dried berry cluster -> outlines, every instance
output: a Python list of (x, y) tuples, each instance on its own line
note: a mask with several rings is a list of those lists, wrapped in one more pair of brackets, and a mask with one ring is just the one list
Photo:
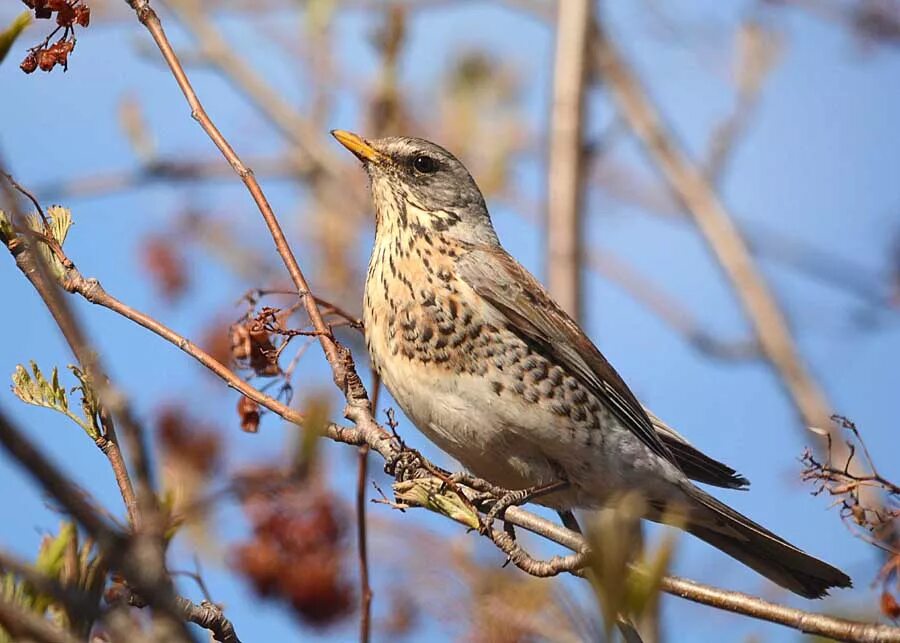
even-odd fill
[[(245, 499), (245, 509), (253, 525), (253, 539), (237, 547), (232, 554), (235, 567), (252, 583), (259, 595), (287, 602), (304, 621), (314, 626), (326, 626), (349, 614), (353, 603), (352, 591), (343, 573), (344, 548), (341, 543), (347, 527), (335, 510), (335, 499), (323, 491), (303, 491), (293, 488), (267, 493), (256, 493)], [(270, 481), (284, 476), (280, 472), (268, 470), (255, 474), (254, 478)]]
[(259, 429), (260, 419), (260, 407), (258, 403), (251, 399), (242, 395), (238, 402), (237, 407), (238, 414), (240, 418), (240, 426), (243, 431), (249, 433), (257, 433)]
[[(68, 57), (75, 45), (75, 26), (88, 27), (90, 23), (90, 8), (80, 0), (22, 0), (33, 11), (36, 19), (51, 19), (55, 16), (57, 26), (42, 43), (30, 49), (19, 67), (26, 73), (32, 73), (38, 68), (49, 73), (57, 64), (67, 71)], [(63, 32), (61, 37), (51, 45), (50, 41), (61, 29)]]
[(220, 432), (213, 428), (205, 427), (189, 417), (184, 409), (172, 406), (162, 409), (157, 420), (157, 432), (160, 446), (166, 458), (179, 461), (189, 466), (192, 472), (204, 478), (213, 475), (220, 466), (222, 458), (222, 444)]
[(278, 364), (278, 359), (280, 352), (273, 343), (272, 337), (280, 328), (277, 324), (277, 309), (267, 307), (254, 317), (245, 320), (231, 327), (231, 335), (232, 358), (239, 367), (252, 369), (256, 375), (264, 377), (273, 377), (281, 374), (281, 369)]

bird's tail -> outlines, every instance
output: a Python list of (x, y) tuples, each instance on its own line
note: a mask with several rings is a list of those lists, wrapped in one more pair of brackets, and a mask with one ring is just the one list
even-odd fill
[(851, 587), (851, 579), (840, 570), (809, 555), (701, 490), (694, 487), (687, 493), (692, 500), (688, 516), (687, 531), (748, 566), (777, 584), (807, 598), (820, 598), (827, 595), (829, 587)]

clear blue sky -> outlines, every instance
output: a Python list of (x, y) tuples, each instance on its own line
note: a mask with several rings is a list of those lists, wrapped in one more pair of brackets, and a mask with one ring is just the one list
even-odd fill
[[(797, 11), (768, 14), (786, 39), (783, 59), (765, 87), (756, 116), (732, 163), (722, 191), (726, 203), (746, 221), (757, 221), (855, 260), (886, 285), (890, 250), (899, 235), (900, 50), (890, 47), (867, 50), (841, 29)], [(686, 537), (675, 570), (682, 575), (827, 611), (875, 606), (873, 550), (848, 534), (824, 498), (811, 498), (799, 481), (799, 456), (808, 440), (770, 370), (762, 364), (716, 362), (703, 357), (616, 288), (590, 275), (586, 290), (586, 328), (643, 400), (706, 451), (744, 473), (753, 482), (751, 492), (717, 494), (770, 529), (854, 575), (857, 589), (816, 605), (786, 596), (727, 558)], [(162, 154), (214, 156), (210, 143), (192, 120), (173, 81), (148, 51), (150, 40), (135, 21), (95, 25), (81, 34), (68, 74), (23, 76), (12, 58), (0, 67), (0, 150), (20, 181), (30, 186), (138, 165), (117, 124), (117, 103), (124, 93), (139, 98)], [(225, 213), (265, 244), (263, 225), (237, 179), (228, 184), (184, 190), (160, 185), (113, 196), (70, 202), (76, 222), (66, 247), (85, 275), (99, 277), (108, 290), (195, 338), (209, 318), (248, 287), (201, 254), (191, 269), (204, 291), (173, 308), (160, 299), (146, 279), (136, 252), (141, 236), (164, 227), (181, 204), (191, 201)], [(900, 325), (896, 314), (884, 314), (875, 329), (853, 323), (865, 309), (858, 301), (767, 261), (762, 267), (791, 320), (800, 348), (839, 411), (857, 421), (884, 474), (900, 480), (897, 419), (900, 414)], [(712, 125), (730, 110), (728, 40), (755, 3), (684, 2), (658, 3), (681, 24), (715, 22), (708, 53), (699, 56), (675, 37), (661, 38), (644, 2), (607, 2), (608, 25), (688, 149), (702, 154)], [(469, 2), (417, 12), (402, 65), (401, 84), (416, 87), (417, 105), (427, 110), (437, 75), (460, 47), (482, 47), (510, 60), (524, 77), (530, 127), (539, 142), (546, 127), (553, 33), (538, 20), (496, 4)], [(236, 464), (283, 449), (287, 431), (270, 418), (259, 435), (241, 435), (233, 419), (234, 397), (172, 347), (108, 313), (78, 302), (77, 309), (114, 373), (146, 419), (161, 400), (188, 400), (201, 416), (221, 419)], [(665, 222), (596, 193), (591, 196), (587, 243), (616, 249), (691, 308), (706, 325), (725, 337), (741, 337), (748, 328), (702, 243), (685, 227)], [(0, 374), (31, 358), (47, 366), (71, 361), (51, 321), (9, 258), (0, 258), (0, 287), (6, 312), (0, 319)], [(24, 407), (2, 386), (0, 404), (73, 475), (111, 507), (119, 507), (112, 475), (93, 445), (72, 426), (42, 410)], [(24, 556), (32, 556), (42, 535), (58, 520), (17, 466), (0, 456), (0, 483), (6, 499), (0, 508), (0, 544)], [(225, 134), (247, 155), (279, 149), (279, 137), (223, 80), (204, 70), (191, 70), (196, 87)], [(772, 641), (794, 640), (796, 633), (668, 598), (664, 603), (669, 641), (742, 640), (753, 633)], [(296, 622), (228, 578), (213, 557), (205, 564), (211, 586), (246, 640), (284, 640), (296, 636)], [(375, 65), (368, 37), (376, 15), (352, 10), (337, 21), (339, 67), (351, 76), (364, 77)], [(495, 224), (510, 251), (541, 275), (541, 232), (507, 209), (493, 208)], [(276, 59), (257, 31), (229, 21), (236, 51), (250, 49), (271, 78), (302, 106), (290, 60)], [(278, 212), (294, 216), (299, 193), (275, 182), (264, 186)], [(541, 199), (540, 168), (532, 158), (517, 168), (523, 194)], [(328, 126), (355, 129), (360, 124), (358, 108), (344, 97)], [(304, 359), (304, 380), (330, 385), (321, 356), (313, 351)], [(404, 517), (431, 530), (456, 529), (419, 511)], [(376, 609), (386, 608), (387, 569), (376, 569)], [(349, 459), (337, 453), (338, 485), (353, 479)], [(400, 430), (418, 447), (426, 444), (405, 421)], [(234, 539), (246, 528), (232, 519), (222, 535)], [(609, 121), (609, 107), (597, 97), (597, 121)], [(633, 147), (624, 143), (619, 158), (641, 162)], [(27, 32), (19, 47), (41, 38), (43, 25)], [(343, 641), (356, 637), (352, 627), (327, 634)], [(0, 13), (0, 23), (16, 13), (7, 5)], [(295, 239), (302, 263), (304, 239)]]

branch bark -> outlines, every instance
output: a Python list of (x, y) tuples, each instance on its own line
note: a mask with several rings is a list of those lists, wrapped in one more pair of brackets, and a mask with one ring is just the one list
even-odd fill
[(12, 602), (0, 594), (0, 632), (6, 632), (18, 641), (31, 641), (39, 643), (78, 643), (79, 639), (68, 632), (55, 626), (45, 618)]
[(592, 0), (568, 0), (558, 3), (553, 100), (548, 177), (547, 238), (547, 281), (549, 290), (561, 307), (576, 319), (581, 319), (581, 209), (583, 178), (582, 162), (583, 158), (582, 137), (588, 37), (592, 20)]

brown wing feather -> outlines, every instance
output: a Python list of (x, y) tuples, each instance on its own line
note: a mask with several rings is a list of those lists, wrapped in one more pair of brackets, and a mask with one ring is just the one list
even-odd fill
[(750, 484), (748, 480), (730, 467), (705, 454), (690, 444), (687, 440), (648, 409), (643, 407), (661, 439), (672, 454), (680, 468), (690, 479), (707, 484), (726, 488), (739, 489), (746, 489)]
[(676, 460), (660, 438), (643, 408), (620, 376), (574, 321), (556, 304), (536, 279), (500, 247), (474, 247), (457, 261), (457, 268), (463, 280), (505, 317), (510, 329), (579, 379), (599, 399), (603, 401), (619, 420), (656, 454), (677, 465)]

